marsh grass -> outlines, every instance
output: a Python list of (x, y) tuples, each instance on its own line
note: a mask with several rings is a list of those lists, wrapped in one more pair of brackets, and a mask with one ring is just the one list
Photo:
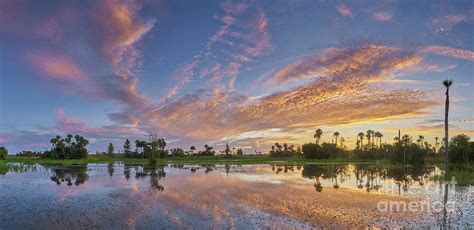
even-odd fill
[[(285, 158), (279, 157), (271, 157), (263, 155), (255, 156), (234, 156), (230, 157), (222, 155), (223, 156), (195, 156), (177, 157), (157, 158), (157, 164), (177, 163), (194, 164), (332, 164), (355, 163), (374, 163), (377, 161), (367, 160), (362, 160), (346, 158), (328, 159), (305, 159), (301, 157), (289, 157)], [(74, 165), (80, 165), (90, 163), (100, 163), (121, 162), (129, 164), (139, 164), (148, 165), (150, 161), (146, 158), (126, 158), (122, 156), (117, 156), (112, 158), (102, 155), (90, 155), (86, 158), (82, 159), (50, 159), (36, 158), (18, 157), (10, 156), (5, 162), (15, 162), (28, 164), (32, 164), (36, 163), (45, 164)]]

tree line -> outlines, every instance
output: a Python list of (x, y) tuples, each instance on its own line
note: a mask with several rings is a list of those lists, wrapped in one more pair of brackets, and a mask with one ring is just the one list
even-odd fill
[(474, 161), (474, 142), (470, 142), (470, 138), (463, 134), (452, 137), (447, 148), (443, 143), (446, 143), (443, 137), (443, 142), (438, 142), (440, 138), (436, 137), (434, 145), (429, 143), (424, 136), (420, 135), (415, 139), (408, 135), (399, 136), (394, 138), (393, 144), (382, 143), (383, 134), (379, 131), (369, 130), (357, 134), (355, 146), (354, 150), (348, 150), (344, 144), (345, 140), (339, 132), (332, 133), (332, 139), (331, 143), (324, 142), (320, 144), (320, 140), (324, 132), (320, 129), (316, 129), (314, 133), (315, 142), (303, 144), (301, 148), (299, 146), (295, 148), (293, 145), (275, 143), (269, 152), (269, 156), (280, 157), (290, 157), (300, 155), (308, 159), (323, 159), (346, 158), (366, 159), (375, 160), (390, 160), (394, 163), (404, 163), (416, 165), (424, 163), (427, 157), (437, 158), (441, 158), (444, 150), (449, 148), (448, 155), (448, 160), (455, 163), (468, 163)]

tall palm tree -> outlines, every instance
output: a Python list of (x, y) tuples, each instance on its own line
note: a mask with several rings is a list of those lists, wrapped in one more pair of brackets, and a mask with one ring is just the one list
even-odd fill
[[(376, 144), (378, 141), (381, 142), (380, 140), (381, 138), (381, 133), (378, 131), (377, 130), (374, 134)], [(380, 142), (379, 148), (380, 148), (381, 144)]]
[(323, 133), (324, 132), (320, 129), (316, 129), (314, 135), (315, 140), (316, 138), (316, 144), (319, 144), (319, 141)]
[(371, 130), (367, 130), (366, 135), (366, 136), (368, 140), (368, 148), (371, 144), (371, 140), (372, 134), (373, 131)]
[(360, 140), (360, 142), (361, 150), (363, 145), (364, 134), (365, 133), (362, 132), (358, 133), (358, 137)]
[(444, 79), (443, 84), (446, 88), (446, 92), (445, 109), (445, 145), (444, 151), (445, 155), (445, 171), (447, 175), (449, 172), (449, 167), (448, 148), (448, 125), (449, 105), (449, 88), (452, 86), (453, 82), (453, 81), (449, 79), (450, 80), (445, 80)]
[(372, 145), (371, 143), (372, 147), (373, 148), (374, 148), (375, 142), (375, 131), (373, 130), (371, 130), (371, 134), (370, 132), (372, 139)]
[(383, 136), (383, 134), (379, 132), (379, 148), (381, 148), (381, 143)]
[(333, 135), (335, 138), (335, 143), (337, 147), (338, 138), (340, 135), (340, 133), (336, 131), (336, 133), (335, 131)]

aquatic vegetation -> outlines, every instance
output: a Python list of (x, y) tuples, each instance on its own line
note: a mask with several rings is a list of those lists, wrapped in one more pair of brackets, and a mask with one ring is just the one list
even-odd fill
[(3, 175), (10, 171), (19, 172), (25, 171), (27, 168), (25, 165), (16, 163), (8, 163), (4, 161), (0, 161), (0, 175)]

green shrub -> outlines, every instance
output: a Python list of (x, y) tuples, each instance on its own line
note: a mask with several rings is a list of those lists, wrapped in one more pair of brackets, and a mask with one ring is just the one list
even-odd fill
[(0, 160), (4, 160), (6, 159), (8, 155), (8, 151), (6, 147), (2, 146), (0, 146)]
[(468, 163), (472, 157), (472, 152), (471, 145), (469, 142), (469, 137), (463, 134), (461, 134), (452, 138), (449, 144), (449, 161), (453, 163)]

